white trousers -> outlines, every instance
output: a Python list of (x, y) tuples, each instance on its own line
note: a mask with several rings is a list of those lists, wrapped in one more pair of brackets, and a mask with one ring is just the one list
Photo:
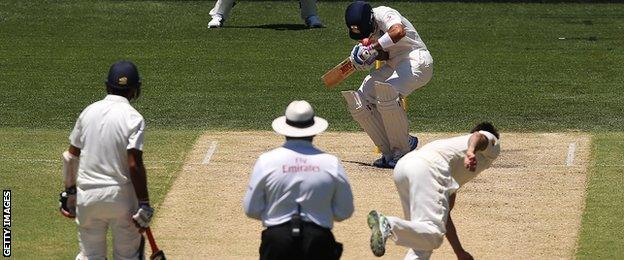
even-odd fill
[(83, 190), (78, 187), (77, 194), (77, 212), (76, 223), (78, 223), (80, 252), (76, 258), (77, 260), (92, 259), (98, 260), (106, 258), (107, 245), (106, 244), (106, 233), (110, 227), (113, 239), (113, 258), (123, 260), (128, 259), (140, 259), (143, 254), (142, 249), (142, 236), (138, 231), (131, 218), (138, 208), (138, 204), (134, 190), (131, 184), (124, 186), (112, 186)]
[[(211, 10), (209, 14), (213, 16), (220, 14), (225, 21), (228, 17), (234, 4), (234, 0), (217, 0), (214, 7)], [(300, 0), (300, 12), (301, 18), (305, 20), (308, 16), (317, 15), (316, 0)]]
[(418, 157), (409, 154), (401, 159), (394, 169), (394, 181), (400, 197), (405, 219), (389, 216), (388, 219), (392, 228), (393, 239), (397, 245), (410, 248), (404, 259), (429, 259), (433, 250), (441, 246), (446, 231), (445, 226), (449, 210), (449, 195), (456, 190), (447, 167), (435, 165)]
[(361, 97), (364, 97), (369, 103), (374, 104), (376, 99), (376, 94), (374, 90), (374, 82), (378, 81), (388, 83), (392, 85), (398, 93), (405, 97), (415, 90), (424, 86), (429, 82), (433, 75), (433, 60), (428, 50), (413, 50), (405, 57), (395, 57), (392, 59), (399, 59), (395, 67), (390, 65), (394, 61), (389, 61), (380, 68), (372, 72), (366, 76), (358, 90)]

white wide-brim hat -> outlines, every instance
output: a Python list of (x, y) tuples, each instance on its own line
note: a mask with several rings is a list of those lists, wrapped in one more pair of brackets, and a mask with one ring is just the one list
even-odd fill
[(317, 135), (326, 130), (328, 126), (328, 122), (324, 119), (320, 117), (314, 116), (314, 111), (311, 105), (306, 101), (293, 101), (288, 106), (285, 112), (285, 116), (277, 117), (272, 123), (272, 127), (274, 131), (282, 135), (290, 137), (305, 137)]

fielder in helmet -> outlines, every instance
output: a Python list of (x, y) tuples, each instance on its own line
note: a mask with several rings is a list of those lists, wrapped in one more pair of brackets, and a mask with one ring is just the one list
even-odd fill
[(373, 162), (374, 167), (393, 168), (398, 160), (406, 153), (415, 149), (419, 140), (414, 136), (409, 136), (409, 123), (401, 99), (427, 84), (433, 75), (433, 60), (426, 46), (412, 24), (397, 11), (389, 7), (382, 6), (373, 8), (370, 4), (362, 1), (355, 1), (348, 6), (345, 13), (345, 20), (348, 31), (349, 37), (360, 42), (353, 47), (350, 56), (352, 62), (356, 69), (370, 71), (376, 60), (383, 60), (384, 64), (379, 68), (373, 69), (363, 81), (357, 91), (346, 91), (342, 92), (347, 102), (349, 110), (355, 121), (360, 125), (382, 152), (383, 156)]
[(60, 210), (63, 216), (76, 219), (78, 227), (80, 252), (75, 259), (107, 259), (106, 233), (111, 229), (113, 240), (113, 259), (144, 259), (143, 254), (144, 239), (141, 232), (148, 227), (154, 210), (150, 206), (147, 185), (147, 178), (142, 156), (145, 127), (145, 121), (141, 114), (130, 105), (130, 100), (138, 98), (140, 94), (141, 80), (136, 66), (128, 61), (119, 61), (111, 66), (105, 83), (108, 95), (103, 99), (90, 105), (82, 111), (69, 137), (70, 144), (68, 150), (62, 154), (63, 164), (63, 178), (65, 190), (60, 197)]
[(108, 76), (105, 84), (107, 88), (107, 93), (110, 94), (117, 95), (125, 97), (129, 100), (137, 99), (140, 95), (141, 81), (138, 71), (137, 67), (131, 62), (127, 61), (119, 61), (110, 67)]

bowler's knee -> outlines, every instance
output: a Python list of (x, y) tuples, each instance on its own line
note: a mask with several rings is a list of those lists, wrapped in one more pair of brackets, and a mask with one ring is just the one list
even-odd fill
[(444, 239), (444, 234), (442, 233), (437, 232), (432, 234), (432, 240), (431, 238), (432, 244), (432, 248), (435, 249), (439, 248), (442, 244)]
[(443, 233), (438, 230), (433, 230), (435, 231), (430, 230), (430, 231), (427, 235), (427, 240), (429, 244), (428, 247), (428, 249), (432, 249), (431, 250), (439, 248), (442, 244), (444, 239), (444, 233)]

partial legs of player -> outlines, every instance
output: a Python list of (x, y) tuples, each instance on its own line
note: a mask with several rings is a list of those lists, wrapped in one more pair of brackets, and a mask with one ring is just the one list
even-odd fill
[[(214, 7), (210, 11), (211, 20), (208, 24), (208, 28), (218, 28), (223, 26), (225, 21), (227, 20), (233, 7), (237, 4), (232, 0), (217, 0)], [(316, 0), (300, 0), (300, 11), (301, 17), (309, 28), (322, 28), (323, 25), (317, 13)]]
[(317, 14), (317, 1), (315, 0), (300, 0), (300, 7), (301, 17), (309, 28), (321, 28), (324, 26), (323, 25), (320, 19)]
[[(396, 66), (384, 65), (380, 68), (372, 71), (364, 80), (356, 93), (367, 109), (372, 110), (369, 114), (378, 116), (365, 118), (371, 120), (376, 120), (376, 123), (365, 123), (361, 116), (357, 118), (352, 106), (345, 95), (351, 114), (382, 152), (382, 157), (375, 161), (372, 165), (382, 168), (393, 168), (397, 161), (406, 153), (416, 148), (417, 138), (409, 135), (409, 120), (399, 98), (407, 96), (417, 89), (427, 84), (433, 75), (433, 66), (431, 57), (428, 51), (416, 51), (410, 54), (410, 58), (400, 61)], [(371, 125), (380, 125), (384, 131), (371, 130)], [(374, 136), (377, 133), (386, 134), (382, 137)], [(376, 141), (380, 139), (386, 140), (387, 143)]]
[(229, 16), (231, 10), (235, 4), (234, 0), (217, 0), (214, 7), (210, 12), (211, 20), (208, 24), (208, 28), (217, 28), (222, 27), (225, 21)]

